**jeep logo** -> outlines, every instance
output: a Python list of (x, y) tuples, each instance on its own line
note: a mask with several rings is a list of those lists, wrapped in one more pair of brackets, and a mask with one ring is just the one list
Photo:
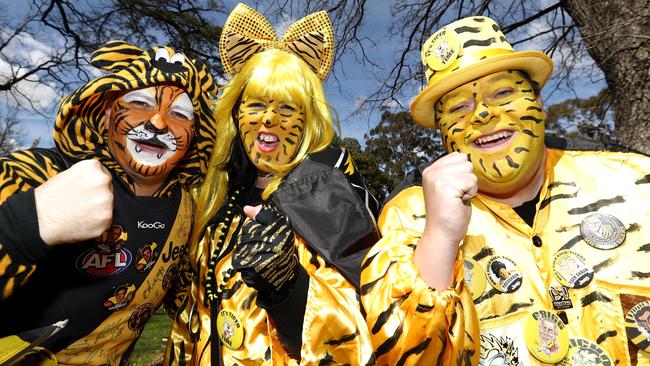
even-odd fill
[(165, 263), (171, 260), (175, 260), (181, 256), (181, 255), (186, 254), (187, 245), (185, 244), (178, 246), (174, 246), (174, 242), (171, 242), (166, 253), (163, 253), (162, 258)]
[(163, 229), (165, 228), (165, 224), (160, 222), (150, 223), (146, 223), (142, 221), (138, 221), (137, 224), (137, 228), (142, 229)]

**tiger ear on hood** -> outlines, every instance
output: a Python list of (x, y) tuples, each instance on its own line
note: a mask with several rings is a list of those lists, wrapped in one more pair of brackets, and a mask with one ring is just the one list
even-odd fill
[(204, 62), (197, 59), (192, 60), (197, 70), (196, 76), (200, 81), (201, 89), (212, 96), (216, 98), (218, 91), (218, 86), (215, 81), (209, 69), (208, 65)]
[(91, 60), (91, 64), (96, 67), (112, 72), (116, 72), (125, 68), (132, 62), (142, 56), (143, 52), (140, 48), (123, 41), (117, 40), (111, 40), (95, 51), (92, 55)]

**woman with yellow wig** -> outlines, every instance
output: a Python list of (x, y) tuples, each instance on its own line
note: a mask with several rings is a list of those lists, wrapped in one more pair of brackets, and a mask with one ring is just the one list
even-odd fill
[(312, 14), (291, 25), (282, 40), (277, 40), (273, 29), (263, 16), (240, 3), (225, 22), (220, 41), (220, 53), (224, 70), (234, 75), (217, 102), (215, 114), (222, 127), (219, 136), (222, 142), (213, 154), (205, 183), (195, 191), (196, 221), (189, 253), (171, 302), (174, 321), (165, 357), (165, 364), (242, 365), (316, 364), (320, 363), (364, 365), (372, 363), (372, 351), (367, 328), (357, 298), (361, 259), (378, 237), (375, 222), (377, 203), (365, 187), (347, 151), (329, 146), (334, 136), (334, 128), (322, 86), (331, 66), (333, 54), (332, 26), (325, 12)]

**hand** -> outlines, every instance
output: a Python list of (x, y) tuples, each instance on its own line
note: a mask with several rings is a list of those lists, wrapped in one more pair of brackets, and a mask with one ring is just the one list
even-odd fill
[(436, 288), (447, 287), (451, 282), (451, 275), (453, 271), (453, 264), (457, 255), (460, 243), (466, 234), (471, 214), (471, 207), (469, 200), (474, 197), (478, 189), (476, 176), (473, 171), (473, 167), (466, 154), (453, 152), (440, 159), (423, 171), (422, 178), (426, 215), (425, 228), (416, 250), (414, 260), (425, 280)]
[(468, 201), (475, 196), (477, 191), (477, 178), (473, 171), (473, 167), (466, 154), (454, 152), (440, 159), (424, 170), (422, 176), (426, 213), (425, 233), (429, 232), (436, 233), (439, 241), (444, 238), (446, 243), (456, 247), (465, 236), (471, 215), (471, 206)]
[(49, 245), (56, 245), (66, 243), (80, 242), (100, 236), (108, 227), (111, 223), (113, 214), (113, 196), (112, 177), (104, 167), (96, 160), (84, 160), (75, 164), (68, 169), (54, 176), (34, 190), (40, 237)]
[(242, 228), (242, 232), (238, 239), (238, 244), (233, 253), (232, 264), (235, 269), (240, 272), (245, 283), (261, 292), (280, 292), (295, 279), (298, 265), (296, 251), (294, 244), (294, 235), (287, 218), (275, 209), (269, 206), (244, 206), (244, 212), (248, 217)]

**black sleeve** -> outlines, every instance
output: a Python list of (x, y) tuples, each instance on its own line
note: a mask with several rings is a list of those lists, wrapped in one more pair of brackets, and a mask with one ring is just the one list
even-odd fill
[(39, 231), (34, 194), (34, 189), (65, 168), (66, 163), (59, 161), (63, 158), (57, 157), (58, 153), (43, 149), (17, 151), (7, 156), (0, 158), (0, 300), (10, 296), (16, 288), (25, 283), (36, 268), (37, 262), (46, 255), (49, 248), (41, 239)]
[(278, 189), (272, 194), (271, 199), (275, 206), (288, 217), (295, 232), (303, 238), (310, 248), (314, 250), (358, 289), (360, 280), (360, 269), (362, 260), (372, 245), (378, 241), (379, 237), (376, 221), (378, 206), (374, 197), (370, 194), (357, 171), (349, 153), (343, 149), (330, 147), (320, 152), (315, 153), (296, 167), (285, 179)]
[(257, 305), (266, 310), (273, 321), (278, 332), (281, 340), (288, 353), (297, 359), (300, 359), (302, 340), (302, 331), (309, 287), (309, 276), (303, 267), (299, 265), (296, 279), (292, 287), (288, 289), (288, 293), (282, 294), (272, 294), (258, 293)]
[(47, 254), (49, 247), (41, 238), (39, 232), (39, 227), (37, 215), (34, 189), (23, 192), (17, 192), (7, 199), (0, 207), (0, 243), (2, 243), (2, 248), (0, 248), (0, 257), (8, 253), (15, 263), (27, 265), (34, 264)]
[[(289, 174), (278, 189), (272, 194), (271, 199), (275, 206), (288, 217), (295, 232), (305, 240), (306, 244), (336, 269), (357, 288), (359, 287), (361, 262), (369, 249), (379, 238), (376, 222), (378, 211), (378, 203), (367, 188), (353, 162), (350, 154), (344, 149), (329, 147), (322, 151), (312, 154)], [(265, 294), (258, 294), (258, 305), (266, 309), (274, 323), (287, 350), (293, 355), (300, 355), (302, 330), (309, 286), (309, 277), (303, 268), (299, 266), (299, 271), (295, 285), (289, 294), (276, 294), (278, 301)]]
[(333, 167), (341, 171), (363, 203), (375, 222), (379, 215), (379, 203), (367, 187), (354, 162), (350, 153), (345, 149), (334, 147), (330, 147), (320, 152), (312, 154), (309, 159), (324, 166)]

